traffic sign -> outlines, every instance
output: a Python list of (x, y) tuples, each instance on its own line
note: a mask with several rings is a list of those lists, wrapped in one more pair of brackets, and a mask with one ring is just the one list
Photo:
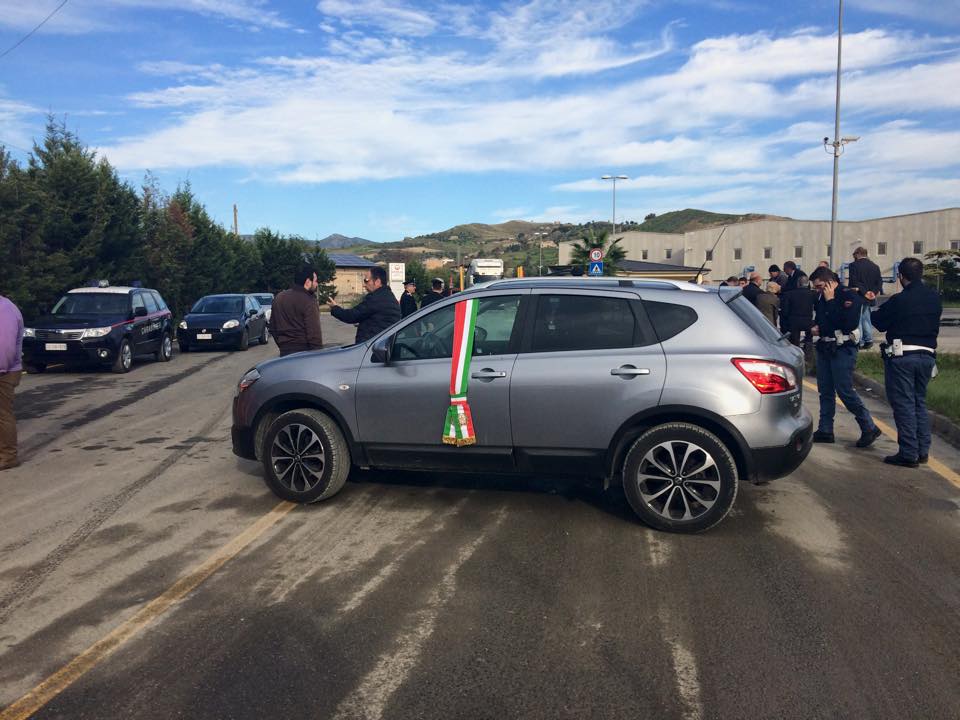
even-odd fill
[(590, 262), (588, 274), (591, 276), (603, 276), (603, 262)]
[(603, 253), (602, 249), (598, 248), (591, 249), (589, 254), (589, 258), (591, 262), (601, 262), (603, 258)]

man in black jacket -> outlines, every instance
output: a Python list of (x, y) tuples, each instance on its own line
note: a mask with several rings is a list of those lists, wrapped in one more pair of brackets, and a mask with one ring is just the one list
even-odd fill
[(432, 289), (422, 297), (421, 308), (429, 305), (444, 298), (443, 291), (444, 283), (442, 279), (438, 278), (434, 278), (431, 283)]
[(747, 298), (752, 304), (757, 305), (757, 298), (762, 291), (760, 285), (762, 281), (762, 278), (758, 272), (751, 272), (747, 283), (744, 287), (742, 291), (743, 296)]
[(863, 247), (858, 247), (853, 253), (854, 260), (849, 267), (849, 289), (858, 293), (865, 301), (862, 307), (860, 323), (861, 337), (861, 347), (868, 349), (873, 345), (870, 307), (876, 306), (876, 297), (880, 294), (882, 286), (882, 279), (881, 272), (878, 266), (868, 258), (868, 251)]
[(785, 282), (781, 283), (783, 293), (787, 293), (796, 289), (798, 280), (802, 277), (806, 277), (806, 273), (798, 269), (796, 265), (791, 259), (783, 263), (783, 269), (782, 274), (786, 276)]
[(379, 266), (371, 266), (365, 273), (363, 280), (367, 295), (357, 306), (351, 309), (342, 308), (333, 298), (329, 302), (332, 316), (346, 323), (357, 324), (356, 343), (364, 342), (401, 319), (401, 313), (399, 303), (387, 284), (387, 274), (385, 269)]
[(893, 411), (898, 434), (898, 453), (884, 459), (885, 463), (914, 469), (920, 463), (926, 463), (931, 442), (930, 423), (925, 401), (927, 386), (934, 368), (942, 304), (936, 291), (922, 283), (923, 264), (918, 258), (906, 258), (899, 264), (899, 279), (904, 289), (889, 299), (873, 313), (873, 323), (877, 329), (886, 332), (886, 344), (881, 346), (884, 350), (884, 370), (886, 394)]
[(400, 302), (401, 315), (404, 319), (418, 310), (417, 302), (415, 294), (416, 292), (416, 281), (410, 277), (404, 284), (404, 292), (401, 297)]
[(847, 409), (855, 417), (862, 434), (855, 444), (860, 448), (867, 448), (882, 434), (853, 386), (853, 373), (858, 355), (857, 344), (852, 333), (858, 326), (862, 302), (858, 295), (840, 284), (837, 276), (828, 268), (817, 268), (809, 278), (819, 296), (815, 303), (816, 323), (814, 331), (818, 336), (816, 358), (817, 382), (820, 404), (819, 423), (813, 437), (814, 442), (834, 443), (834, 422), (837, 394)]
[(803, 276), (798, 281), (797, 288), (789, 293), (781, 293), (781, 330), (790, 333), (790, 342), (797, 346), (801, 345), (800, 338), (802, 332), (805, 338), (805, 344), (810, 342), (811, 336), (810, 330), (813, 323), (814, 305), (816, 293), (810, 289), (808, 277)]

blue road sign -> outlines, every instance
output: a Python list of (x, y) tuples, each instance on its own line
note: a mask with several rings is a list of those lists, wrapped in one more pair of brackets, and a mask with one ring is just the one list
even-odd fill
[(601, 261), (599, 262), (590, 262), (589, 267), (588, 274), (591, 276), (603, 276), (603, 267), (604, 263)]

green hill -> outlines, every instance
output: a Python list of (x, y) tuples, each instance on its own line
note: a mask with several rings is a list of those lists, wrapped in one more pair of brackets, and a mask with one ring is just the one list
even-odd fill
[(779, 216), (760, 214), (749, 214), (739, 215), (716, 213), (694, 209), (685, 209), (678, 211), (673, 211), (648, 219), (636, 226), (629, 226), (625, 229), (649, 232), (672, 233), (680, 233), (697, 230), (706, 227), (728, 224), (732, 224), (764, 219), (785, 219)]

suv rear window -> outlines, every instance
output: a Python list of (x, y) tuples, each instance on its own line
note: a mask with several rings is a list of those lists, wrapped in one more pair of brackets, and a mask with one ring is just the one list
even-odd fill
[(629, 300), (622, 298), (575, 295), (541, 295), (538, 301), (530, 352), (560, 352), (633, 347), (636, 335), (636, 322)]
[(727, 303), (737, 316), (765, 341), (772, 342), (777, 342), (783, 337), (780, 332), (776, 330), (761, 312), (746, 298), (742, 295), (738, 295), (731, 301)]
[(643, 305), (661, 343), (675, 336), (695, 323), (699, 317), (693, 308), (682, 305), (644, 300)]

